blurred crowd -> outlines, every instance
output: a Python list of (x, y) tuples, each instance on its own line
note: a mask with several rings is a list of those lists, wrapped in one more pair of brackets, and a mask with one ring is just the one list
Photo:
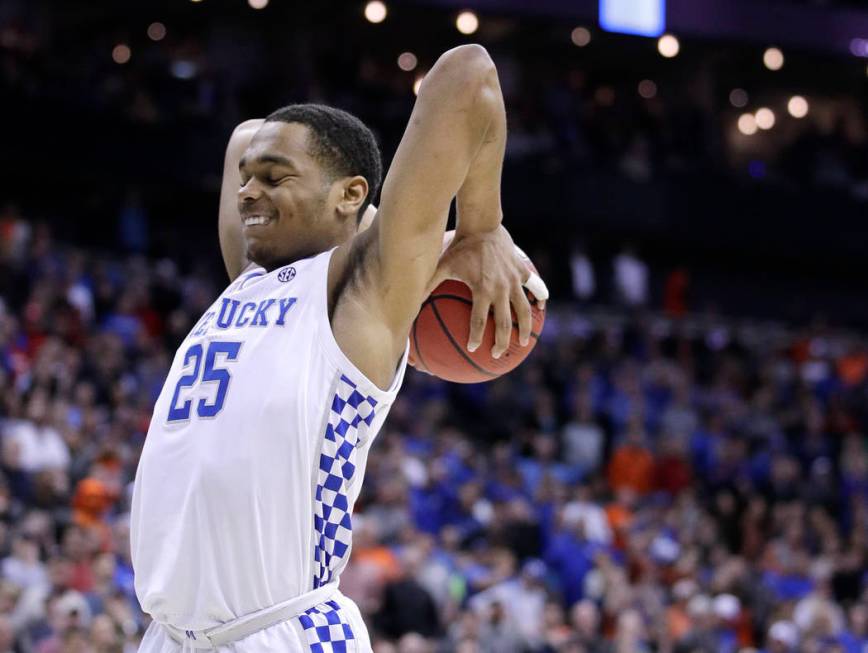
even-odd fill
[[(492, 652), (863, 653), (868, 649), (868, 446), (868, 350), (862, 337), (816, 326), (797, 331), (690, 315), (672, 318), (635, 307), (601, 309), (571, 301), (552, 302), (539, 350), (514, 373), (487, 384), (459, 387), (411, 372), (372, 453), (354, 519), (354, 549), (340, 585), (364, 613), (378, 653)], [(148, 624), (134, 597), (129, 551), (129, 501), (134, 473), (153, 405), (176, 347), (222, 287), (223, 281), (173, 263), (87, 251), (53, 241), (49, 228), (7, 215), (0, 216), (0, 653), (128, 653)]]

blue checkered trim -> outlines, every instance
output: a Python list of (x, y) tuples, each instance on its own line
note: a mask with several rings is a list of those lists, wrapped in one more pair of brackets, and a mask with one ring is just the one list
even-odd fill
[(375, 418), (376, 400), (359, 392), (355, 383), (345, 376), (341, 376), (331, 403), (320, 459), (315, 497), (314, 516), (315, 539), (313, 588), (317, 588), (331, 581), (339, 567), (345, 560), (351, 544), (351, 507), (347, 494), (347, 488), (356, 470), (356, 446)]
[(307, 641), (313, 653), (354, 653), (357, 649), (356, 638), (349, 624), (344, 621), (340, 612), (340, 606), (334, 601), (328, 601), (306, 611), (298, 617), (307, 637)]

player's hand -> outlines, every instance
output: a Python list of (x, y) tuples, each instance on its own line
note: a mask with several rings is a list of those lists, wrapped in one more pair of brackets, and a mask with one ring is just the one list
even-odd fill
[(495, 343), (491, 351), (493, 358), (499, 358), (509, 346), (513, 323), (510, 307), (515, 314), (519, 332), (519, 342), (522, 347), (528, 344), (532, 327), (531, 308), (523, 287), (530, 282), (529, 289), (537, 300), (544, 303), (548, 296), (548, 291), (539, 276), (532, 273), (527, 257), (514, 243), (506, 229), (501, 226), (494, 231), (465, 235), (448, 232), (443, 240), (445, 249), (426, 291), (426, 297), (445, 279), (454, 279), (463, 282), (471, 289), (473, 300), (468, 350), (475, 351), (481, 343), (489, 313), (493, 308), (495, 323)]

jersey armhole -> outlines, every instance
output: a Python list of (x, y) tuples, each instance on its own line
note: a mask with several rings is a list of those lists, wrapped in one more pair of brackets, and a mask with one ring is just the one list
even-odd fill
[(364, 393), (382, 403), (391, 404), (402, 384), (406, 369), (409, 351), (409, 337), (407, 341), (404, 351), (399, 361), (390, 387), (384, 390), (371, 381), (347, 356), (340, 347), (335, 338), (328, 315), (328, 270), (331, 257), (337, 248), (333, 249), (318, 256), (322, 268), (317, 282), (319, 286), (315, 291), (315, 310), (320, 327), (318, 340), (322, 347), (327, 357), (338, 370), (354, 382)]

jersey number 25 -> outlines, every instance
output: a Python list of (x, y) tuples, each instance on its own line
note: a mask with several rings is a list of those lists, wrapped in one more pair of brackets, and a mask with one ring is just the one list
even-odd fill
[[(196, 411), (197, 415), (202, 418), (208, 418), (215, 417), (222, 409), (231, 377), (228, 371), (215, 365), (218, 354), (225, 355), (225, 361), (235, 361), (241, 346), (241, 342), (216, 341), (209, 343), (205, 359), (204, 370), (201, 377), (201, 384), (210, 383), (218, 383), (214, 403), (208, 403), (204, 397), (198, 400)], [(198, 381), (203, 355), (203, 344), (194, 344), (184, 353), (184, 368), (188, 367), (193, 360), (193, 369), (191, 373), (181, 376), (176, 385), (170, 406), (167, 421), (172, 422), (187, 420), (190, 416), (193, 401), (189, 399), (178, 405), (179, 394), (183, 388), (192, 386)]]

